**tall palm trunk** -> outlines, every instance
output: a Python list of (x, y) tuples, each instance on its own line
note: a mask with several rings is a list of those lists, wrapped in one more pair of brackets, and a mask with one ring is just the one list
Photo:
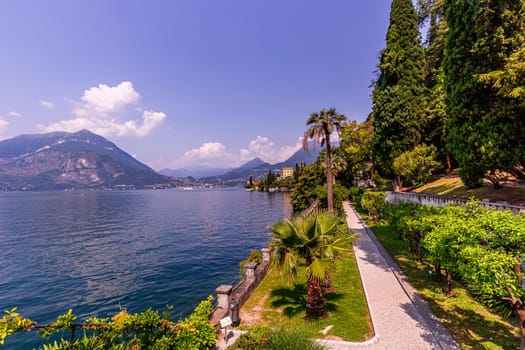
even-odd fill
[(326, 308), (324, 300), (321, 286), (319, 281), (311, 277), (308, 281), (308, 287), (306, 303), (306, 314), (307, 318), (315, 318), (324, 317), (326, 314)]
[(334, 208), (333, 203), (333, 179), (331, 165), (331, 154), (330, 133), (326, 131), (326, 166), (327, 188), (327, 202), (328, 210), (329, 212), (333, 212)]

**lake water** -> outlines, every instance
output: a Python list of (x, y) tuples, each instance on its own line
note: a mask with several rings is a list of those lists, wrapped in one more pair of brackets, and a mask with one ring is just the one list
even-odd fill
[[(234, 283), (239, 274), (238, 263), (248, 255), (250, 250), (263, 248), (269, 241), (268, 226), (290, 215), (292, 211), (288, 194), (248, 192), (240, 189), (187, 191), (175, 190), (141, 191), (80, 191), (74, 192), (0, 193), (0, 312), (16, 305), (22, 314), (41, 323), (48, 323), (71, 308), (80, 320), (96, 315), (103, 317), (118, 312), (120, 306), (131, 312), (143, 311), (149, 307), (160, 311), (168, 305), (174, 305), (173, 315), (177, 318), (187, 315), (203, 299), (214, 292), (217, 285)], [(38, 346), (37, 336), (24, 333), (7, 338), (4, 349), (24, 349)]]

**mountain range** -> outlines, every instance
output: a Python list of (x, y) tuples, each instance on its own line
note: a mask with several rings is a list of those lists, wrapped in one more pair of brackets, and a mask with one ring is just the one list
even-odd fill
[(251, 177), (254, 179), (265, 179), (270, 169), (273, 171), (279, 170), (284, 167), (295, 167), (295, 165), (303, 163), (305, 164), (309, 164), (315, 161), (320, 151), (320, 149), (309, 148), (307, 151), (300, 149), (293, 154), (290, 158), (280, 163), (272, 164), (265, 162), (259, 158), (256, 158), (248, 162), (237, 168), (231, 170), (221, 175), (201, 178), (199, 180), (205, 183), (233, 186), (245, 184), (248, 178)]
[(147, 186), (159, 185), (163, 184), (167, 186), (173, 183), (171, 178), (157, 173), (152, 169), (134, 158), (106, 139), (87, 130), (82, 130), (76, 133), (56, 132), (32, 135), (22, 135), (9, 139), (0, 142), (0, 190), (39, 190), (81, 188), (143, 188)]
[(217, 168), (199, 167), (191, 169), (164, 169), (158, 173), (133, 157), (103, 137), (86, 130), (82, 130), (76, 133), (56, 132), (43, 134), (21, 135), (0, 142), (0, 191), (13, 190), (38, 190), (90, 188), (94, 189), (115, 188), (167, 188), (179, 186), (208, 185), (234, 186), (244, 184), (250, 176), (256, 179), (266, 178), (269, 170), (273, 171), (286, 167), (292, 167), (301, 163), (309, 164), (315, 160), (320, 150), (306, 152), (301, 149), (296, 152), (286, 161), (272, 165), (258, 158), (253, 159), (237, 168)]

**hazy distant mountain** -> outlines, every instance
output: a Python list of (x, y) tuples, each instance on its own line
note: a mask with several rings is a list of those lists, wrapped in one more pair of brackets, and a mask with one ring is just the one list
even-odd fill
[(184, 178), (185, 177), (190, 177), (198, 178), (217, 175), (218, 174), (222, 174), (232, 169), (233, 168), (218, 168), (203, 166), (194, 166), (196, 167), (186, 168), (171, 169), (167, 168), (163, 169), (157, 173), (168, 176)]
[(258, 167), (267, 165), (268, 163), (264, 161), (257, 157), (252, 160), (249, 161), (238, 167), (237, 170), (244, 169), (252, 169)]
[(167, 176), (180, 177), (186, 177), (190, 176), (196, 178), (203, 178), (216, 177), (231, 172), (236, 172), (241, 171), (247, 169), (251, 169), (266, 163), (259, 158), (254, 158), (256, 159), (251, 160), (237, 168), (216, 168), (204, 166), (193, 166), (189, 168), (168, 169), (168, 168), (160, 170), (159, 173)]
[(295, 152), (291, 157), (284, 161), (273, 165), (263, 161), (259, 158), (256, 158), (244, 164), (239, 167), (220, 175), (201, 178), (200, 180), (205, 183), (230, 185), (232, 186), (244, 184), (250, 176), (254, 179), (262, 179), (266, 177), (270, 169), (274, 171), (283, 167), (295, 167), (295, 165), (301, 163), (310, 164), (314, 162), (321, 150), (318, 148), (316, 149), (310, 149), (307, 153), (302, 149)]
[(106, 139), (87, 130), (83, 130), (75, 133), (57, 132), (44, 134), (22, 135), (0, 142), (0, 189), (14, 190), (19, 189), (37, 189), (96, 188), (125, 186), (142, 188), (146, 185), (167, 184), (173, 182), (169, 177), (158, 174), (146, 165), (137, 160)]
[(317, 158), (321, 150), (320, 146), (314, 149), (314, 148), (310, 147), (307, 152), (302, 148), (301, 148), (293, 154), (293, 155), (283, 162), (272, 165), (276, 168), (289, 167), (295, 167), (296, 164), (302, 164), (300, 163), (310, 164), (314, 162)]

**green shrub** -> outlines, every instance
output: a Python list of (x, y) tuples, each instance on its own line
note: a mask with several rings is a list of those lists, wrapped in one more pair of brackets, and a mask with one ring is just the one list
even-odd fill
[[(49, 324), (40, 330), (40, 336), (47, 338), (54, 336), (60, 339), (41, 346), (45, 350), (65, 350), (71, 348), (80, 350), (85, 349), (140, 349), (173, 350), (177, 349), (192, 350), (211, 349), (215, 344), (217, 339), (214, 327), (207, 321), (212, 309), (212, 295), (196, 307), (193, 313), (185, 319), (176, 323), (169, 320), (169, 311), (165, 312), (161, 318), (158, 312), (149, 309), (141, 313), (130, 314), (123, 310), (111, 318), (90, 318), (82, 326), (83, 330), (74, 340), (71, 345), (68, 340), (72, 324), (77, 320), (71, 309), (67, 313), (58, 317), (56, 321)], [(0, 320), (0, 345), (4, 343), (5, 338), (15, 332), (35, 330), (37, 323), (23, 317), (14, 308), (4, 312), (4, 316)]]
[(292, 330), (293, 331), (281, 329), (272, 333), (266, 344), (262, 349), (265, 350), (294, 350), (298, 349), (305, 350), (323, 350), (324, 348), (320, 345), (316, 343), (301, 332), (302, 331)]
[(240, 336), (234, 344), (230, 348), (234, 350), (294, 350), (298, 349), (305, 350), (320, 350), (324, 349), (322, 346), (316, 343), (302, 332), (297, 330), (286, 330), (282, 329), (278, 330), (272, 330), (268, 328), (260, 326), (255, 326), (251, 331)]
[(258, 264), (262, 262), (262, 252), (257, 250), (251, 250), (250, 253), (247, 258), (239, 263), (241, 279), (244, 279), (246, 275), (246, 270), (245, 265), (250, 262), (254, 262)]
[(433, 145), (428, 146), (423, 144), (421, 145), (417, 145), (414, 149), (403, 153), (394, 159), (392, 167), (393, 167), (395, 173), (400, 176), (409, 184), (416, 186), (422, 185), (429, 179), (433, 172), (440, 168), (441, 164), (436, 160), (437, 148)]
[(233, 350), (259, 350), (263, 348), (267, 342), (270, 337), (272, 330), (264, 326), (256, 325), (247, 333), (243, 334), (239, 337), (235, 343), (229, 347)]
[(365, 188), (356, 186), (353, 186), (349, 188), (349, 198), (352, 202), (356, 203), (360, 203), (361, 201), (362, 195), (364, 194), (365, 190)]
[(386, 205), (386, 195), (382, 192), (378, 192), (366, 191), (362, 196), (361, 201), (361, 205), (363, 209), (367, 210), (370, 218), (377, 221), (379, 218), (379, 214)]
[[(349, 191), (346, 187), (336, 182), (333, 185), (333, 199), (334, 209), (337, 211), (341, 211), (342, 207), (342, 201), (349, 198)], [(316, 188), (316, 195), (322, 203), (322, 207), (327, 208), (327, 187), (326, 183)]]

